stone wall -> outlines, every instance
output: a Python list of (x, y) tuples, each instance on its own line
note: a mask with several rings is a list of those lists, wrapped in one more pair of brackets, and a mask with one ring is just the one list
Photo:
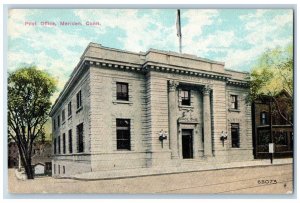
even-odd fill
[[(251, 104), (247, 103), (246, 96), (247, 98), (248, 89), (231, 86), (227, 86), (226, 90), (227, 100), (227, 107), (226, 105), (227, 113), (227, 126), (228, 138), (227, 142), (228, 154), (228, 160), (233, 161), (252, 160), (253, 158), (252, 132), (251, 109)], [(231, 148), (231, 123), (239, 123), (240, 127), (240, 148)], [(230, 94), (238, 95), (238, 109), (234, 110), (230, 108)]]
[[(58, 146), (57, 149), (57, 153), (53, 156), (52, 165), (53, 169), (52, 172), (53, 176), (67, 176), (78, 173), (78, 172), (89, 171), (91, 170), (91, 165), (90, 158), (91, 148), (90, 125), (90, 95), (91, 97), (90, 88), (90, 70), (86, 70), (77, 80), (74, 86), (63, 102), (54, 114), (52, 115), (52, 121), (54, 117), (57, 123), (57, 116), (60, 115), (60, 127), (56, 127), (55, 131), (53, 127), (53, 139), (60, 137), (61, 153), (62, 154), (58, 154)], [(84, 136), (84, 153), (77, 153), (77, 140), (76, 127), (81, 123), (83, 123), (84, 129), (83, 128)], [(82, 97), (82, 109), (77, 110), (76, 95), (81, 90)], [(72, 129), (72, 153), (69, 152), (69, 140), (68, 131)], [(66, 139), (66, 152), (67, 153), (63, 154), (63, 133), (65, 133)], [(68, 104), (71, 100), (72, 104), (72, 114), (69, 118), (68, 113)], [(62, 121), (62, 110), (65, 109), (65, 121)], [(62, 167), (59, 175), (58, 166)], [(65, 173), (62, 173), (62, 168), (65, 167)], [(54, 165), (58, 168), (54, 171)]]
[[(91, 159), (92, 163), (92, 170), (101, 170), (145, 167), (146, 163), (146, 156), (145, 152), (147, 147), (146, 138), (147, 140), (145, 124), (147, 123), (146, 118), (145, 82), (144, 75), (133, 72), (118, 71), (113, 69), (97, 67), (90, 67), (91, 75), (91, 134), (92, 138), (91, 151), (92, 155)], [(116, 127), (116, 118), (130, 119), (131, 146), (131, 150), (117, 150)], [(123, 82), (128, 83), (129, 93), (129, 101), (118, 101), (116, 98), (116, 82)]]

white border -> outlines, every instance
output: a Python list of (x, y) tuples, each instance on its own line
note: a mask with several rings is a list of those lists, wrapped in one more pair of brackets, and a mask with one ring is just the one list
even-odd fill
[[(269, 1), (253, 0), (250, 2), (243, 2), (236, 0), (227, 1), (217, 0), (212, 0), (201, 3), (201, 2), (195, 0), (187, 2), (186, 0), (174, 0), (170, 2), (166, 0), (144, 0), (142, 3), (135, 0), (127, 0), (124, 6), (125, 1), (119, 0), (107, 0), (101, 3), (111, 4), (109, 5), (98, 5), (104, 7), (111, 7), (123, 5), (122, 7), (134, 7), (134, 8), (147, 6), (159, 8), (160, 7), (194, 7), (195, 3), (199, 7), (234, 7), (256, 8), (265, 7), (277, 7), (281, 5), (283, 8), (287, 4), (294, 4), (297, 11), (298, 7), (297, 0), (289, 0), (281, 1), (277, 0)], [(23, 0), (3, 0), (1, 4), (2, 5), (0, 11), (2, 24), (1, 29), (2, 36), (0, 42), (4, 46), (1, 51), (1, 56), (0, 60), (3, 61), (3, 68), (0, 68), (0, 73), (3, 80), (0, 80), (0, 109), (1, 117), (0, 124), (1, 134), (5, 134), (6, 130), (4, 128), (4, 113), (6, 110), (5, 91), (6, 81), (4, 73), (6, 73), (7, 68), (6, 68), (4, 59), (8, 59), (3, 50), (7, 50), (7, 44), (5, 44), (3, 36), (4, 26), (5, 25), (3, 17), (4, 11), (3, 4), (18, 4), (18, 6), (31, 8), (36, 6), (28, 4), (37, 4), (41, 7), (46, 4), (50, 7), (58, 7), (62, 6), (71, 7), (75, 4), (80, 4), (76, 7), (80, 6), (85, 7), (90, 7), (86, 4), (98, 4), (99, 1), (95, 0), (75, 1), (68, 1), (64, 2), (61, 0), (45, 0), (42, 2), (39, 0), (27, 0), (25, 5)], [(201, 195), (197, 196), (192, 195), (186, 196), (177, 195), (167, 196), (149, 196), (145, 198), (168, 198), (168, 200), (159, 199), (154, 201), (162, 202), (163, 201), (182, 202), (184, 198), (199, 198), (206, 197)], [(132, 196), (123, 196), (118, 195), (112, 196), (106, 195), (102, 196), (98, 195), (95, 196), (83, 195), (82, 198), (115, 198), (119, 199), (126, 198), (134, 198), (134, 200), (127, 199), (128, 202), (140, 202), (140, 200)], [(240, 200), (236, 199), (231, 200), (230, 198), (241, 198), (241, 196), (219, 196), (211, 197), (219, 199), (210, 199), (204, 201), (213, 202), (217, 200), (224, 202), (240, 202)], [(298, 102), (299, 89), (296, 87), (298, 76), (295, 72), (295, 87), (296, 91), (295, 104), (296, 115), (299, 115)], [(78, 196), (74, 197), (74, 195), (64, 195), (58, 198), (78, 198), (71, 202), (76, 202), (83, 201)], [(3, 191), (3, 181), (6, 175), (3, 172), (3, 166), (8, 164), (3, 164), (0, 168), (0, 172), (5, 176), (1, 176), (1, 186), (0, 190)], [(263, 201), (269, 201), (273, 203), (284, 201), (284, 202), (291, 201), (296, 201), (295, 199), (289, 200), (276, 199), (276, 200), (265, 199)], [(262, 196), (247, 196), (251, 199), (244, 199), (245, 202), (253, 202), (253, 198), (257, 199), (266, 198)], [(5, 147), (1, 156), (1, 163), (7, 162), (6, 159)], [(43, 195), (39, 196), (32, 195), (28, 198), (50, 198)], [(296, 25), (295, 29), (299, 27), (298, 17), (295, 15)], [(21, 200), (27, 202), (37, 201), (41, 200), (31, 200)], [(90, 201), (98, 202), (103, 200), (94, 199)], [(115, 202), (119, 200), (105, 200), (108, 202)], [(54, 200), (48, 199), (42, 201), (51, 202)], [(299, 195), (299, 186), (295, 192)], [(271, 198), (283, 198), (279, 196), (274, 196)], [(172, 200), (169, 198), (181, 198), (176, 200)], [(199, 202), (200, 200), (188, 200), (190, 201)], [(296, 61), (295, 67), (298, 67), (298, 61)], [(148, 202), (153, 200), (147, 200), (147, 199), (142, 202)], [(295, 127), (295, 134), (297, 137), (297, 130)], [(299, 146), (299, 139), (297, 139), (297, 146)], [(299, 155), (299, 150), (297, 150), (297, 158)], [(297, 47), (297, 41), (295, 41), (295, 47)], [(295, 126), (298, 126), (298, 118)], [(23, 196), (24, 199), (29, 197)], [(165, 5), (169, 3), (173, 5)], [(7, 199), (4, 201), (12, 201)], [(3, 193), (1, 192), (2, 197), (3, 199)], [(138, 195), (137, 197), (144, 198)], [(19, 201), (16, 198), (14, 201)], [(295, 31), (295, 38), (296, 36), (296, 30)], [(236, 5), (229, 5), (234, 4)]]

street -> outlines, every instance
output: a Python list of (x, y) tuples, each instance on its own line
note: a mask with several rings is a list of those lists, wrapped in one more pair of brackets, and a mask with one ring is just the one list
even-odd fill
[(219, 170), (194, 172), (175, 174), (150, 176), (142, 177), (107, 180), (83, 181), (68, 179), (55, 179), (51, 177), (40, 177), (33, 180), (18, 180), (15, 175), (14, 169), (9, 169), (8, 188), (10, 193), (100, 193), (146, 194), (291, 194), (293, 190), (293, 164), (286, 164), (284, 165), (265, 166), (255, 167), (239, 168)]

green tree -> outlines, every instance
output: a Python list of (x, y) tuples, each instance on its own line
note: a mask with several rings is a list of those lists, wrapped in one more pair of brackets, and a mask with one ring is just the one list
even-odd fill
[(49, 117), (49, 113), (51, 106), (50, 98), (56, 89), (56, 81), (47, 73), (34, 66), (22, 68), (14, 72), (9, 74), (8, 81), (8, 136), (15, 141), (18, 147), (22, 164), (25, 170), (28, 179), (34, 179), (34, 173), (31, 164), (32, 151), (34, 142), (38, 139), (42, 139), (45, 134), (44, 124), (46, 123)]
[[(292, 121), (282, 112), (288, 108), (289, 113), (293, 114), (293, 46), (294, 45), (290, 44), (284, 48), (279, 47), (274, 49), (265, 51), (261, 56), (258, 61), (257, 65), (253, 68), (250, 74), (250, 100), (254, 101), (261, 98), (266, 96), (270, 98), (274, 104), (275, 110), (282, 118), (292, 125), (293, 125)], [(289, 95), (288, 98), (278, 100), (278, 95), (284, 91)]]

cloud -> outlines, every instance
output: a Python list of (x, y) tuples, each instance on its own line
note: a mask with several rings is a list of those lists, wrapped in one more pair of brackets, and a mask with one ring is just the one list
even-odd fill
[(219, 12), (216, 10), (203, 9), (205, 10), (189, 10), (185, 12), (183, 12), (182, 16), (184, 17), (182, 18), (187, 20), (187, 24), (182, 27), (183, 32), (185, 36), (188, 40), (191, 40), (195, 37), (200, 36), (203, 34), (203, 28), (206, 26), (213, 24), (217, 19), (218, 14), (219, 16)]
[[(70, 34), (63, 31), (57, 27), (48, 28), (42, 27), (28, 27), (23, 25), (24, 21), (35, 15), (34, 11), (28, 10), (10, 10), (8, 23), (9, 27), (9, 41), (8, 64), (8, 70), (11, 71), (15, 70), (21, 66), (24, 65), (34, 64), (48, 72), (58, 80), (58, 91), (61, 91), (68, 78), (80, 59), (80, 55), (83, 53), (84, 49), (90, 41), (83, 36), (81, 36), (77, 33)], [(81, 47), (80, 49), (76, 50), (72, 49), (75, 45)], [(57, 94), (52, 97), (57, 97)]]
[[(175, 11), (174, 14), (174, 25), (169, 27), (164, 25), (160, 18), (160, 12), (157, 10), (147, 10), (147, 14), (139, 15), (138, 10), (119, 10), (115, 9), (111, 10), (96, 10), (77, 10), (73, 13), (83, 21), (97, 20), (101, 22), (101, 28), (97, 32), (100, 34), (104, 34), (110, 29), (119, 29), (124, 31), (125, 35), (118, 38), (119, 41), (122, 41), (124, 49), (137, 52), (141, 51), (145, 51), (150, 48), (165, 49), (173, 44), (176, 39), (175, 17)], [(150, 26), (156, 28), (154, 29), (148, 28)]]
[[(199, 11), (195, 10), (187, 12), (184, 15), (187, 20), (187, 25), (183, 29), (183, 38), (184, 52), (216, 60), (225, 62), (225, 67), (233, 69), (249, 71), (252, 66), (260, 55), (265, 51), (279, 46), (285, 46), (292, 42), (293, 36), (292, 30), (293, 20), (293, 14), (291, 10), (277, 10), (259, 9), (252, 13), (239, 16), (240, 21), (239, 23), (235, 22), (237, 29), (231, 29), (226, 26), (221, 19), (220, 10), (201, 10)], [(208, 28), (209, 32), (205, 29)], [(237, 33), (243, 33), (238, 35)]]
[(240, 17), (243, 21), (245, 24), (245, 29), (247, 30), (245, 38), (248, 42), (256, 46), (261, 46), (268, 42), (270, 45), (270, 47), (275, 47), (271, 45), (273, 41), (279, 38), (278, 35), (287, 29), (286, 26), (287, 26), (291, 27), (288, 29), (291, 29), (293, 24), (293, 15), (291, 10), (284, 13), (285, 14), (280, 14), (273, 17), (274, 16), (265, 16), (275, 11), (271, 10), (258, 10), (255, 14), (245, 15), (244, 15)]
[[(59, 80), (59, 90), (61, 90), (78, 61), (85, 48), (91, 40), (97, 43), (105, 41), (105, 45), (136, 52), (146, 51), (150, 48), (178, 51), (178, 39), (176, 35), (176, 11), (164, 10), (96, 9), (81, 9), (64, 11), (72, 18), (82, 22), (89, 21), (100, 21), (101, 26), (96, 28), (81, 26), (72, 31), (57, 27), (32, 27), (24, 26), (24, 20), (45, 18), (49, 13), (47, 9), (43, 11), (28, 9), (14, 9), (9, 11), (8, 31), (9, 39), (9, 46), (8, 61), (10, 71), (15, 70), (20, 64), (25, 63), (29, 64), (33, 63), (45, 69)], [(182, 10), (183, 52), (224, 62), (226, 67), (238, 70), (248, 70), (257, 57), (268, 48), (273, 48), (277, 46), (284, 46), (292, 41), (292, 34), (293, 12), (289, 10), (274, 10), (263, 9), (247, 11), (242, 15), (235, 13), (237, 22), (226, 21), (226, 16), (222, 15), (222, 10), (199, 9), (197, 10)], [(61, 11), (48, 20), (60, 20)], [(236, 26), (229, 26), (235, 22)]]
[(29, 10), (15, 9), (10, 9), (8, 13), (8, 33), (9, 37), (13, 39), (15, 38), (22, 37), (23, 34), (31, 31), (31, 27), (27, 26), (23, 26), (25, 21), (23, 20), (26, 19), (31, 12)]

